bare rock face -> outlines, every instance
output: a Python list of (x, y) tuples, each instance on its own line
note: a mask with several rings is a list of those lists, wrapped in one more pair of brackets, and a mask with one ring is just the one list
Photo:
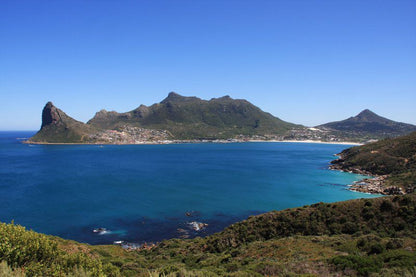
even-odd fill
[(54, 106), (52, 102), (48, 102), (44, 107), (42, 113), (42, 122), (41, 129), (32, 137), (28, 140), (32, 143), (79, 143), (83, 142), (85, 137), (96, 131), (96, 129), (72, 118), (64, 112), (58, 108)]
[(48, 102), (43, 109), (42, 114), (42, 124), (41, 129), (45, 127), (46, 126), (53, 124), (56, 124), (61, 121), (61, 117), (59, 112), (57, 108), (54, 106), (52, 102)]

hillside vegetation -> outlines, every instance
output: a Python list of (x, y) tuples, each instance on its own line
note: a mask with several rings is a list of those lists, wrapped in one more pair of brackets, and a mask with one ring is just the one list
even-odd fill
[(393, 185), (402, 187), (408, 192), (413, 192), (416, 187), (416, 131), (411, 134), (392, 139), (387, 139), (361, 146), (349, 148), (340, 153), (340, 159), (333, 161), (332, 164), (336, 166), (335, 168), (343, 170), (362, 171), (376, 175), (390, 175), (386, 180), (386, 185)]
[(177, 139), (216, 139), (221, 138), (225, 139), (234, 137), (237, 135), (250, 135), (283, 134), (288, 130), (297, 126), (297, 125), (283, 121), (262, 110), (245, 100), (232, 99), (228, 96), (218, 98), (214, 98), (208, 101), (200, 99), (196, 97), (185, 97), (172, 92), (164, 100), (157, 104), (147, 107), (143, 105), (132, 111), (125, 113), (120, 113), (102, 111), (96, 114), (96, 116), (87, 123), (98, 128), (108, 128), (112, 129), (120, 127), (126, 124), (160, 130), (167, 130)]
[[(123, 113), (101, 110), (90, 120), (86, 124), (75, 120), (49, 102), (45, 106), (42, 113), (42, 125), (40, 131), (30, 139), (30, 142), (45, 143), (92, 143), (97, 142), (94, 138), (108, 137), (108, 134), (102, 134), (109, 130), (116, 130), (120, 132), (120, 136), (124, 136), (128, 127), (139, 128), (131, 137), (139, 137), (141, 133), (151, 132), (155, 133), (166, 132), (168, 139), (181, 140), (195, 139), (199, 140), (228, 139), (240, 136), (248, 137), (257, 136), (272, 136), (281, 135), (292, 129), (304, 128), (301, 126), (286, 122), (263, 111), (246, 100), (233, 99), (228, 96), (212, 99), (208, 101), (195, 97), (185, 97), (172, 92), (162, 101), (149, 107), (142, 105), (132, 111)], [(132, 138), (126, 140), (113, 138), (113, 143), (131, 143)], [(153, 136), (149, 136), (145, 140), (158, 140)]]
[(42, 113), (42, 126), (38, 133), (29, 140), (30, 143), (83, 143), (136, 144), (146, 142), (154, 142), (190, 140), (236, 140), (241, 141), (254, 140), (303, 140), (368, 142), (367, 140), (401, 136), (416, 130), (416, 126), (409, 124), (397, 122), (382, 117), (368, 110), (364, 110), (356, 116), (340, 121), (327, 123), (314, 128), (310, 128), (284, 121), (262, 110), (246, 100), (240, 99), (233, 99), (228, 96), (206, 100), (195, 97), (187, 97), (171, 92), (163, 101), (149, 106), (141, 105), (132, 111), (121, 113), (103, 110), (97, 112), (93, 118), (86, 123), (80, 122), (72, 118), (49, 102), (45, 106)]
[(340, 133), (342, 136), (353, 137), (360, 137), (370, 139), (377, 139), (389, 137), (395, 137), (407, 134), (413, 131), (416, 131), (416, 126), (414, 125), (394, 121), (380, 116), (367, 109), (361, 112), (357, 115), (341, 121), (332, 122), (317, 126), (317, 128), (329, 129), (336, 133)]
[[(98, 256), (91, 253), (90, 249), (86, 246), (71, 241), (67, 241), (59, 238), (45, 235), (30, 231), (19, 225), (0, 223), (0, 260), (2, 263), (0, 271), (7, 272), (12, 276), (16, 274), (31, 276), (95, 276), (115, 275), (120, 271), (116, 267), (109, 263), (103, 264)], [(14, 273), (11, 269), (15, 269)]]
[(329, 204), (322, 203), (250, 217), (246, 220), (232, 225), (221, 232), (207, 237), (187, 240), (175, 239), (164, 241), (149, 250), (138, 250), (127, 251), (118, 246), (91, 246), (27, 231), (21, 226), (0, 224), (0, 260), (8, 263), (1, 266), (0, 270), (11, 272), (14, 268), (17, 275), (23, 272), (29, 276), (73, 276), (81, 271), (86, 276), (282, 276), (413, 276), (416, 272), (416, 194), (379, 198), (354, 200)]

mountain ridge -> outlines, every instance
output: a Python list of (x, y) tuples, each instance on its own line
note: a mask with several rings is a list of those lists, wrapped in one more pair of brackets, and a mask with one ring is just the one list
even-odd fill
[(416, 126), (410, 124), (398, 122), (382, 117), (367, 109), (361, 111), (358, 115), (339, 121), (330, 122), (311, 128), (284, 121), (261, 109), (244, 99), (234, 99), (227, 95), (217, 98), (206, 100), (193, 96), (184, 96), (171, 91), (161, 102), (147, 106), (143, 104), (132, 110), (125, 112), (108, 111), (103, 109), (95, 113), (93, 117), (85, 123), (75, 120), (49, 102), (45, 106), (42, 112), (42, 126), (38, 133), (27, 141), (35, 143), (100, 143), (123, 144), (150, 143), (160, 141), (173, 141), (231, 140), (243, 141), (252, 140), (308, 140), (330, 142), (359, 142), (364, 143), (370, 140), (379, 139), (404, 135), (416, 130)]
[[(302, 128), (302, 126), (284, 121), (260, 109), (246, 100), (240, 99), (234, 99), (227, 95), (222, 97), (205, 100), (192, 96), (183, 96), (171, 91), (165, 99), (150, 106), (141, 105), (137, 108), (127, 112), (121, 113), (114, 111), (99, 110), (86, 124), (67, 116), (64, 112), (55, 107), (51, 102), (47, 103), (43, 111), (45, 115), (42, 119), (42, 126), (40, 131), (29, 141), (43, 143), (94, 143), (91, 137), (97, 138), (96, 133), (101, 133), (98, 137), (107, 136), (106, 130), (116, 130), (122, 132), (128, 127), (134, 128), (150, 130), (156, 132), (168, 132), (171, 138), (176, 140), (197, 139), (229, 139), (237, 136), (280, 135), (293, 128)], [(58, 120), (57, 114), (65, 114), (64, 119)], [(59, 121), (62, 124), (54, 124)], [(133, 137), (138, 134), (133, 133)]]
[[(171, 92), (165, 99), (158, 103), (148, 106), (142, 105), (131, 111), (123, 113), (113, 114), (106, 118), (106, 122), (102, 122), (103, 118), (98, 119), (94, 117), (86, 123), (103, 128), (114, 128), (121, 122), (132, 124), (138, 124), (144, 127), (148, 127), (156, 129), (166, 129), (172, 132), (171, 127), (166, 124), (175, 124), (179, 125), (186, 124), (195, 124), (198, 129), (201, 124), (208, 128), (213, 127), (219, 133), (225, 130), (218, 130), (224, 127), (232, 128), (231, 124), (241, 128), (252, 126), (255, 129), (259, 127), (260, 121), (264, 121), (267, 127), (263, 128), (263, 132), (271, 128), (274, 133), (279, 133), (278, 128), (289, 129), (286, 127), (294, 127), (297, 125), (286, 122), (263, 111), (246, 100), (240, 99), (232, 99), (229, 95), (218, 98), (213, 98), (209, 100), (204, 100), (197, 97), (187, 97)], [(257, 134), (257, 132), (252, 132), (245, 130), (239, 130), (244, 133), (251, 134), (249, 133)], [(214, 139), (216, 137), (211, 135)]]

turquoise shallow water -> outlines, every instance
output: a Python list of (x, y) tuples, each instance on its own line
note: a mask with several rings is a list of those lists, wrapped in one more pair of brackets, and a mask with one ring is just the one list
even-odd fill
[[(341, 145), (295, 143), (251, 143), (151, 145), (103, 145), (33, 145), (21, 144), (18, 138), (29, 137), (34, 132), (0, 132), (0, 222), (14, 221), (36, 231), (94, 244), (124, 240), (133, 242), (154, 241), (184, 235), (183, 228), (189, 236), (205, 235), (218, 231), (230, 224), (253, 214), (299, 206), (322, 201), (329, 202), (373, 196), (347, 190), (347, 185), (363, 177), (358, 175), (328, 170), (328, 164), (336, 154), (349, 146)], [(198, 232), (192, 230), (189, 224), (192, 220), (209, 223), (205, 230)], [(104, 227), (111, 231), (103, 236), (91, 231), (98, 227)], [(191, 216), (184, 215), (192, 211)]]

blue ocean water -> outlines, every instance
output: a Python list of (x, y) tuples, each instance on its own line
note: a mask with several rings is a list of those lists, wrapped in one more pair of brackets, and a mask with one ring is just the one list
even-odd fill
[[(112, 243), (115, 239), (133, 242), (158, 241), (187, 234), (191, 237), (220, 231), (229, 224), (244, 219), (250, 215), (304, 205), (322, 201), (329, 202), (373, 196), (347, 190), (348, 185), (364, 176), (328, 170), (328, 165), (334, 155), (349, 146), (341, 145), (294, 143), (258, 143), (143, 145), (30, 145), (21, 143), (21, 139), (29, 137), (35, 132), (0, 132), (0, 221), (20, 224), (36, 231), (92, 244)], [(192, 221), (208, 223), (208, 228), (198, 232), (193, 230), (188, 223)], [(104, 235), (94, 233), (93, 228), (105, 227), (110, 231)]]

